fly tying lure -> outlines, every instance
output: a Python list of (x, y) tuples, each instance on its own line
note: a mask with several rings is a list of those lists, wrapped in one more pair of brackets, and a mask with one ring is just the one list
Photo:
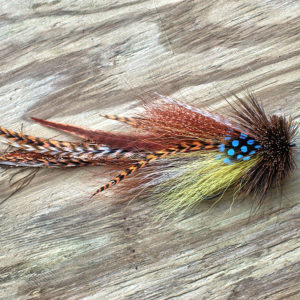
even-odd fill
[(108, 165), (124, 169), (118, 175), (94, 192), (93, 197), (123, 180), (128, 176), (147, 166), (152, 164), (151, 173), (155, 178), (155, 190), (159, 189), (159, 195), (165, 200), (170, 200), (177, 207), (186, 207), (223, 193), (229, 188), (233, 188), (235, 194), (253, 195), (261, 204), (272, 186), (280, 188), (283, 181), (295, 168), (294, 155), (296, 146), (294, 140), (298, 125), (290, 118), (274, 115), (268, 115), (252, 94), (242, 98), (235, 96), (236, 100), (232, 107), (231, 117), (226, 118), (211, 112), (181, 103), (168, 97), (161, 96), (146, 105), (143, 113), (134, 117), (125, 117), (101, 114), (102, 117), (125, 123), (136, 130), (127, 134), (117, 134), (58, 123), (36, 118), (31, 119), (42, 125), (84, 138), (84, 142), (68, 142), (31, 136), (0, 127), (0, 134), (14, 150), (0, 156), (0, 165), (16, 167), (72, 167)]

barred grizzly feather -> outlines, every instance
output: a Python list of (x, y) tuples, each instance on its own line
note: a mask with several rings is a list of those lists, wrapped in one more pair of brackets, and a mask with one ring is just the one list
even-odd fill
[(70, 125), (53, 122), (36, 118), (31, 118), (37, 123), (81, 137), (86, 141), (79, 143), (73, 143), (29, 136), (0, 127), (0, 135), (8, 140), (8, 144), (16, 148), (15, 151), (0, 156), (0, 164), (10, 166), (51, 167), (76, 167), (90, 165), (102, 165), (119, 166), (125, 169), (95, 192), (93, 196), (117, 184), (128, 176), (149, 165), (154, 165), (150, 173), (144, 172), (145, 178), (152, 177), (152, 181), (145, 183), (141, 188), (147, 187), (156, 195), (175, 209), (190, 207), (201, 201), (224, 193), (228, 188), (233, 187), (239, 193), (251, 194), (263, 200), (273, 185), (280, 187), (283, 181), (295, 168), (294, 157), (295, 145), (293, 141), (297, 130), (297, 124), (291, 119), (274, 115), (268, 116), (253, 96), (250, 95), (244, 99), (236, 97), (236, 102), (233, 106), (233, 116), (226, 118), (211, 112), (181, 103), (168, 97), (159, 96), (150, 103), (146, 103), (144, 112), (134, 117), (126, 117), (102, 114), (103, 117), (121, 122), (135, 129), (127, 134), (115, 134), (98, 130), (92, 130)]

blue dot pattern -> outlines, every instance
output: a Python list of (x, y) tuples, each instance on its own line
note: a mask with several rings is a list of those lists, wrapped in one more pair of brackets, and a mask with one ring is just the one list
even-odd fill
[(239, 141), (237, 140), (233, 140), (232, 143), (233, 148), (234, 147), (238, 147), (239, 143)]
[(249, 161), (253, 155), (257, 153), (261, 146), (258, 141), (253, 138), (246, 135), (247, 134), (240, 133), (239, 137), (226, 135), (224, 138), (224, 144), (220, 144), (219, 149), (220, 154), (216, 158), (218, 159), (223, 158), (223, 162), (226, 164), (231, 164), (237, 161)]
[(243, 156), (243, 161), (247, 161), (250, 160), (250, 156), (245, 156), (244, 158)]
[(240, 148), (243, 153), (246, 153), (248, 150), (247, 146), (243, 146)]
[(227, 153), (229, 156), (233, 156), (235, 153), (234, 148), (233, 150), (232, 148), (228, 150)]

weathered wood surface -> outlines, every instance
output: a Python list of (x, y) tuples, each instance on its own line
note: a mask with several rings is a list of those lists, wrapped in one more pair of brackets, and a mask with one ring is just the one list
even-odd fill
[[(153, 92), (174, 96), (191, 104), (208, 104), (215, 108), (226, 106), (222, 94), (239, 93), (248, 88), (255, 92), (268, 111), (299, 116), (300, 81), (300, 1), (221, 1), (131, 0), (101, 1), (32, 1), (0, 0), (0, 72), (1, 125), (18, 131), (23, 123), (26, 133), (48, 137), (54, 137), (58, 132), (38, 126), (28, 119), (33, 116), (94, 128), (119, 130), (121, 125), (100, 119), (98, 112), (125, 114), (139, 106), (139, 96)], [(158, 224), (153, 221), (156, 208), (155, 201), (133, 201), (128, 204), (114, 204), (103, 196), (91, 201), (87, 197), (113, 174), (101, 168), (67, 170), (42, 170), (29, 186), (0, 205), (0, 299), (300, 299), (299, 228), (299, 171), (286, 183), (282, 196), (273, 196), (271, 201), (257, 213), (251, 212), (251, 201), (236, 203), (230, 210), (230, 198), (209, 209), (209, 204), (202, 204), (192, 215)], [(2, 172), (0, 191), (2, 200), (9, 194), (10, 172)], [(70, 138), (60, 133), (59, 138)]]

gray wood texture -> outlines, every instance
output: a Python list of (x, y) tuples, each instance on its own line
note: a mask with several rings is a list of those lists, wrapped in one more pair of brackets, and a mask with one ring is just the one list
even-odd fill
[[(248, 89), (254, 92), (269, 112), (299, 116), (300, 80), (300, 2), (289, 0), (229, 1), (123, 0), (34, 1), (0, 0), (0, 104), (1, 126), (16, 130), (38, 136), (75, 140), (73, 138), (30, 122), (31, 116), (97, 129), (126, 130), (124, 125), (100, 119), (99, 112), (129, 115), (141, 106), (140, 98), (155, 92), (170, 96), (194, 105), (207, 105), (216, 110), (229, 106), (223, 98)], [(210, 203), (202, 203), (192, 214), (155, 223), (156, 202), (146, 200), (115, 204), (114, 197), (108, 199), (104, 194), (90, 201), (89, 195), (116, 173), (100, 167), (68, 170), (42, 170), (27, 187), (4, 202), (0, 206), (0, 299), (300, 299), (299, 227), (300, 223), (299, 184), (299, 170), (287, 181), (281, 195), (273, 193), (264, 207), (255, 213), (250, 199), (235, 204), (231, 207), (230, 196), (211, 208)], [(1, 171), (0, 196), (3, 200), (12, 190), (8, 182), (13, 171)]]

